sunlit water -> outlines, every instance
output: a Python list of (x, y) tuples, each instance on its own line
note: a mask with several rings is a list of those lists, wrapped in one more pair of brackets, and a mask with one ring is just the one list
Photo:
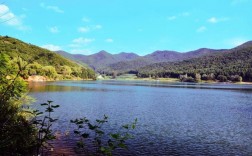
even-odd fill
[[(102, 118), (104, 113), (109, 116), (109, 125), (106, 130), (116, 130), (122, 124), (131, 122), (138, 117), (137, 127), (133, 133), (136, 137), (132, 140), (127, 142), (129, 150), (119, 150), (115, 151), (115, 155), (252, 155), (252, 85), (214, 84), (169, 83), (156, 82), (131, 81), (66, 81), (62, 82), (58, 82), (36, 83), (30, 84), (30, 94), (37, 99), (35, 107), (39, 108), (38, 104), (51, 100), (56, 104), (60, 104), (60, 108), (55, 111), (55, 115), (59, 120), (53, 129), (63, 132), (70, 130), (72, 127), (68, 120), (86, 116), (92, 120), (98, 118)], [(69, 149), (74, 149), (76, 138), (71, 134), (66, 138), (62, 139)]]

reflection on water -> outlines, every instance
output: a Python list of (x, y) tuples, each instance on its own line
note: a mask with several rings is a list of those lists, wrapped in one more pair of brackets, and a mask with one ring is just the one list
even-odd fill
[[(62, 106), (55, 112), (55, 117), (59, 117), (59, 122), (55, 125), (55, 129), (63, 131), (71, 129), (69, 122), (70, 119), (86, 116), (92, 120), (99, 118), (106, 114), (110, 117), (110, 125), (106, 126), (106, 130), (116, 129), (120, 124), (130, 122), (137, 118), (139, 119), (139, 124), (135, 132), (135, 139), (129, 142), (129, 151), (119, 150), (114, 153), (117, 155), (252, 155), (252, 85), (214, 84), (171, 83), (158, 82), (128, 81), (91, 81), (87, 82), (83, 81), (67, 81), (63, 82), (58, 82), (36, 83), (30, 84), (30, 94), (37, 98), (38, 102), (42, 103), (49, 99)], [(70, 134), (69, 138), (65, 138), (65, 145), (70, 149), (75, 146), (74, 142), (75, 138)]]

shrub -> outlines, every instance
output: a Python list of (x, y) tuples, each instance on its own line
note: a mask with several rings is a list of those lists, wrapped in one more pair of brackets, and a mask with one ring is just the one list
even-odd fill
[(218, 75), (217, 80), (219, 80), (221, 82), (226, 82), (227, 81), (227, 77), (223, 75)]

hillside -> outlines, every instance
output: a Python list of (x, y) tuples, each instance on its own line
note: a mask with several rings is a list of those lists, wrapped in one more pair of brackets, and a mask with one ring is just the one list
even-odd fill
[(72, 54), (66, 52), (60, 51), (56, 51), (56, 53), (60, 54), (67, 58), (86, 64), (95, 70), (98, 71), (105, 68), (110, 65), (121, 61), (128, 61), (133, 60), (139, 57), (139, 56), (133, 53), (128, 53), (124, 52), (117, 54), (111, 54), (105, 51), (101, 51), (95, 54), (90, 55)]
[(193, 77), (195, 77), (196, 72), (202, 76), (206, 76), (211, 74), (215, 74), (213, 79), (217, 79), (219, 75), (227, 77), (225, 79), (231, 79), (233, 75), (238, 75), (242, 77), (246, 81), (252, 81), (252, 43), (251, 41), (232, 49), (228, 50), (221, 53), (216, 53), (213, 55), (202, 56), (197, 58), (194, 58), (176, 62), (165, 62), (152, 64), (144, 67), (137, 70), (139, 77), (147, 77), (151, 76), (158, 77), (174, 77), (178, 78), (180, 74), (187, 74)]
[(150, 54), (143, 56), (139, 56), (133, 53), (127, 53), (123, 52), (118, 54), (111, 54), (105, 51), (101, 51), (95, 54), (89, 55), (74, 54), (70, 54), (66, 52), (58, 51), (56, 53), (60, 54), (70, 59), (77, 61), (82, 62), (88, 65), (98, 72), (103, 73), (109, 73), (114, 72), (121, 73), (130, 71), (134, 71), (139, 68), (152, 64), (162, 62), (168, 62), (179, 61), (191, 58), (196, 58), (202, 56), (219, 52), (223, 51), (225, 50), (217, 50), (211, 49), (204, 48), (193, 51), (191, 51), (184, 53), (182, 53), (174, 51), (156, 51)]
[[(50, 51), (31, 44), (26, 43), (21, 41), (17, 39), (6, 36), (0, 36), (0, 53), (3, 54), (7, 55), (13, 60), (11, 61), (17, 62), (21, 60), (23, 66), (27, 65), (27, 69), (24, 71), (22, 76), (25, 78), (32, 75), (40, 75), (48, 77), (50, 79), (70, 79), (75, 77), (78, 78), (82, 77), (89, 78), (94, 77), (94, 72), (91, 70), (65, 58), (60, 55)], [(83, 74), (89, 75), (87, 76), (83, 76)], [(88, 73), (90, 74), (85, 74)]]
[(192, 58), (197, 58), (201, 56), (208, 55), (212, 54), (211, 55), (221, 52), (226, 51), (224, 50), (218, 50), (203, 48), (200, 49), (183, 53), (172, 51), (156, 51), (152, 53), (134, 60), (128, 61), (122, 61), (117, 63), (111, 64), (107, 68), (101, 69), (104, 71), (108, 72), (113, 71), (117, 71), (118, 73), (122, 72), (135, 71), (139, 68), (152, 64), (156, 63), (165, 62), (172, 62), (184, 60)]

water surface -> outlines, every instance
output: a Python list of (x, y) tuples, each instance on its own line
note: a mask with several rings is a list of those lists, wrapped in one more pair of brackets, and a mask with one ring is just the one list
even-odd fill
[[(160, 82), (156, 81), (151, 82), (141, 81), (63, 81), (61, 82), (56, 82), (34, 83), (30, 84), (30, 95), (34, 96), (37, 100), (37, 104), (50, 100), (57, 104), (60, 104), (60, 108), (55, 112), (55, 116), (59, 118), (59, 122), (53, 127), (62, 131), (71, 130), (70, 119), (86, 116), (92, 120), (100, 118), (106, 113), (109, 117), (110, 123), (106, 130), (116, 129), (124, 123), (132, 122), (137, 117), (139, 122), (135, 131), (134, 130), (135, 139), (128, 141), (129, 151), (121, 150), (115, 151), (115, 155), (252, 155), (252, 85), (218, 84), (171, 83)], [(71, 135), (65, 140), (70, 148), (74, 147), (74, 137)]]

